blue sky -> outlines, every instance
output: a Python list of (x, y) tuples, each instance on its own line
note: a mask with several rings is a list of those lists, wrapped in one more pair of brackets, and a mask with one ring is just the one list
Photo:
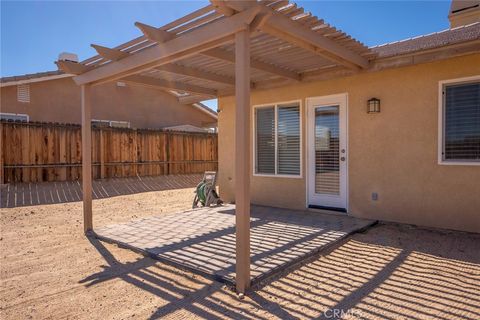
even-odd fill
[[(90, 46), (91, 43), (112, 47), (140, 35), (140, 31), (133, 24), (137, 21), (156, 26), (160, 26), (186, 14), (207, 4), (209, 1), (7, 1), (1, 0), (1, 41), (0, 76), (8, 76), (52, 70), (56, 69), (55, 61), (59, 53), (64, 51), (76, 53), (82, 61), (96, 53)], [(448, 28), (448, 21), (447, 17), (450, 1), (296, 1), (296, 3), (320, 18), (353, 36), (367, 45), (371, 46), (438, 31)], [(209, 105), (214, 106), (213, 101)]]

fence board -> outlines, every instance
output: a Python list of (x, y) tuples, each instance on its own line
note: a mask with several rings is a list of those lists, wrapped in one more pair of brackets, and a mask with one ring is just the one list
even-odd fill
[[(209, 170), (217, 170), (218, 162), (218, 143), (216, 134), (179, 132), (156, 130), (113, 128), (92, 128), (92, 149), (93, 175), (95, 179), (102, 178), (199, 173)], [(0, 132), (2, 139), (0, 146), (1, 153), (0, 162), (0, 170), (5, 183), (14, 182), (72, 181), (81, 179), (81, 127), (77, 125), (45, 123), (30, 123), (2, 122)]]

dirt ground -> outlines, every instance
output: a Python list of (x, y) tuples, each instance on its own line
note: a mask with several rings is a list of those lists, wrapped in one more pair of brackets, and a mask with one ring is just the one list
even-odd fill
[[(480, 235), (452, 232), (435, 231), (394, 224), (380, 224), (364, 233), (355, 235), (306, 264), (272, 281), (242, 300), (238, 300), (235, 294), (221, 284), (188, 272), (182, 271), (118, 247), (85, 237), (82, 231), (81, 202), (1, 209), (1, 319), (134, 319), (161, 318), (184, 319), (194, 318), (217, 319), (229, 318), (274, 319), (334, 319), (342, 317), (349, 319), (480, 319)], [(191, 204), (193, 188), (127, 195), (94, 201), (94, 223), (98, 226), (126, 221), (143, 216), (188, 209)]]

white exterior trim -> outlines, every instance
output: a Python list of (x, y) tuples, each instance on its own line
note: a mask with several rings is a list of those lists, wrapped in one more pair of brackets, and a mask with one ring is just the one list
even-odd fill
[[(343, 175), (344, 182), (345, 204), (345, 208), (347, 215), (349, 212), (349, 169), (348, 171), (349, 163), (349, 138), (348, 131), (349, 124), (348, 117), (348, 92), (343, 93), (324, 96), (310, 97), (306, 98), (306, 124), (307, 132), (306, 130), (307, 142), (307, 152), (305, 188), (305, 196), (306, 194), (305, 205), (307, 209), (310, 204), (310, 185), (312, 177), (310, 175), (310, 164), (313, 159), (314, 155), (311, 154), (311, 144), (315, 142), (312, 140), (312, 136), (310, 132), (310, 125), (311, 117), (315, 115), (310, 114), (310, 105), (311, 101), (321, 101), (321, 104), (328, 104), (343, 103), (345, 104), (344, 124), (344, 131), (345, 143), (344, 147), (346, 151), (345, 154), (345, 166)], [(343, 121), (340, 117), (339, 122)]]
[(0, 83), (0, 87), (5, 87), (32, 83), (53, 80), (64, 78), (72, 77), (75, 75), (69, 74), (62, 74), (60, 75), (54, 75), (41, 77), (29, 79), (13, 81), (6, 82)]
[(452, 84), (457, 84), (471, 82), (480, 80), (480, 74), (475, 76), (465, 77), (461, 78), (451, 79), (439, 81), (438, 90), (438, 150), (437, 148), (438, 164), (441, 165), (453, 165), (476, 166), (480, 166), (480, 161), (465, 161), (445, 160), (443, 159), (444, 135), (444, 101), (443, 90), (445, 85)]
[[(129, 128), (131, 127), (131, 125), (130, 121), (116, 120), (109, 120), (95, 119), (91, 119), (91, 122), (92, 124), (96, 122), (99, 123), (107, 123), (109, 127), (115, 127), (114, 124), (116, 123), (121, 124), (125, 124), (129, 125), (126, 127)], [(123, 128), (121, 127), (116, 127), (119, 128)]]
[(25, 122), (29, 122), (29, 115), (27, 114), (11, 113), (0, 112), (0, 117), (1, 115), (10, 116), (22, 116), (26, 117), (27, 121)]
[[(259, 177), (282, 178), (303, 179), (303, 158), (304, 160), (303, 151), (303, 122), (304, 118), (303, 113), (303, 106), (302, 99), (297, 99), (295, 100), (283, 101), (263, 104), (253, 105), (252, 107), (253, 115), (251, 116), (252, 130), (253, 134), (252, 135), (252, 172), (253, 176)], [(300, 125), (300, 175), (293, 175), (277, 174), (277, 147), (278, 149), (277, 140), (277, 106), (284, 104), (289, 104), (292, 103), (299, 103)], [(255, 172), (256, 154), (256, 122), (255, 109), (265, 107), (269, 107), (274, 106), (275, 128), (275, 165), (274, 163), (275, 170), (275, 174), (260, 174)]]

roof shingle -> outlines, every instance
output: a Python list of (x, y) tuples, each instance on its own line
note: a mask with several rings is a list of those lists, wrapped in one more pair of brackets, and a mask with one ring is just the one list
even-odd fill
[(378, 54), (378, 58), (382, 58), (396, 56), (415, 52), (425, 50), (437, 48), (441, 47), (480, 39), (480, 22), (471, 24), (430, 34), (381, 45), (369, 48)]

